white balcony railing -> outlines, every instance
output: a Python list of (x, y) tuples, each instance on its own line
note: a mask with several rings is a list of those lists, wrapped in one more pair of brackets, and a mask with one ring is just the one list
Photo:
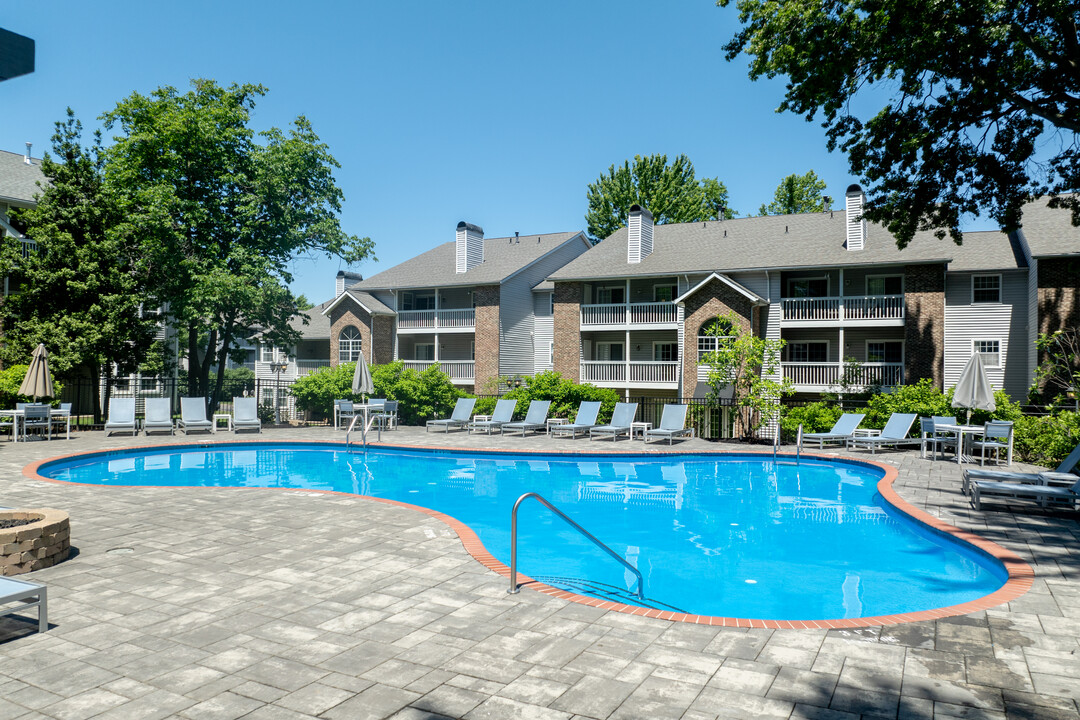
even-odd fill
[(626, 383), (628, 377), (631, 384), (677, 383), (679, 362), (660, 362), (592, 361), (581, 361), (581, 381), (593, 383)]
[(331, 364), (329, 359), (299, 359), (295, 361), (297, 378), (311, 373), (322, 367), (330, 367)]
[[(453, 381), (474, 381), (475, 373), (474, 368), (475, 360), (447, 360), (437, 362), (441, 370)], [(437, 363), (434, 361), (403, 360), (404, 368), (421, 372)]]
[(472, 308), (408, 311), (397, 311), (398, 329), (459, 329), (475, 327), (475, 310)]
[(677, 306), (670, 302), (652, 302), (644, 303), (592, 304), (582, 305), (580, 309), (580, 325), (615, 325), (638, 324), (667, 324), (677, 322)]
[[(844, 371), (843, 365), (834, 363), (783, 362), (782, 367), (783, 376), (791, 381), (796, 386), (837, 387)], [(864, 363), (859, 367), (851, 385), (858, 387), (876, 385), (887, 387), (903, 385), (903, 363)]]
[(882, 295), (876, 296), (813, 297), (809, 298), (781, 298), (782, 321), (833, 321), (856, 320), (903, 320), (904, 316), (904, 295)]

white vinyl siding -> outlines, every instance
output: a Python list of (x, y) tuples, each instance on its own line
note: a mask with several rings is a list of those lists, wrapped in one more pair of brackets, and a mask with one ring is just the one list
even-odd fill
[(534, 373), (553, 369), (552, 347), (553, 343), (553, 319), (552, 312), (553, 292), (534, 292)]
[[(1028, 355), (1024, 350), (1028, 341), (1028, 285), (1026, 273), (1021, 271), (990, 275), (999, 279), (1000, 303), (972, 303), (973, 281), (971, 273), (947, 273), (946, 278), (944, 384), (946, 388), (955, 386), (974, 350), (976, 340), (999, 340), (1000, 367), (986, 369), (988, 378), (994, 389), (1002, 388), (1015, 400), (1024, 400), (1028, 389)], [(1014, 347), (1020, 349), (1015, 358), (1011, 357), (1010, 350)]]

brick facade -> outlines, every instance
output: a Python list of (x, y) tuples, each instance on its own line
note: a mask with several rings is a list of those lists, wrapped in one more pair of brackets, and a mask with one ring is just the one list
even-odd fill
[[(331, 366), (336, 366), (340, 363), (339, 350), (339, 337), (342, 330), (349, 325), (356, 327), (360, 332), (362, 340), (362, 353), (369, 364), (383, 364), (391, 361), (393, 357), (394, 329), (393, 318), (385, 315), (371, 316), (348, 296), (331, 311), (330, 352)], [(375, 332), (374, 339), (371, 332), (374, 326)], [(373, 346), (375, 354), (373, 358), (372, 353)]]
[(905, 384), (914, 384), (923, 378), (931, 378), (937, 388), (943, 388), (945, 295), (945, 274), (943, 265), (930, 264), (904, 266), (905, 296)]
[(500, 302), (500, 286), (496, 285), (477, 286), (473, 291), (473, 298), (475, 306), (475, 331), (474, 392), (484, 392), (487, 385), (499, 376), (500, 328), (499, 306)]
[(576, 382), (580, 382), (580, 306), (583, 300), (583, 284), (579, 282), (559, 282), (555, 284), (554, 297), (553, 334), (554, 348), (554, 370), (563, 376)]
[(1080, 327), (1080, 260), (1068, 258), (1049, 258), (1037, 260), (1038, 288), (1038, 333), (1050, 333), (1060, 330)]
[(682, 397), (692, 397), (697, 386), (698, 363), (698, 352), (697, 341), (699, 329), (718, 316), (733, 312), (737, 318), (742, 332), (755, 332), (751, 325), (753, 314), (753, 303), (744, 295), (720, 280), (713, 279), (705, 286), (687, 298), (684, 304), (684, 337), (681, 351), (683, 376)]

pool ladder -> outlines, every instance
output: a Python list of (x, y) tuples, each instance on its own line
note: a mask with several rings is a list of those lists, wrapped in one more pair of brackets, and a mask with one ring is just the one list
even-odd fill
[[(351, 435), (354, 430), (358, 420), (363, 420), (363, 415), (354, 415), (346, 431), (346, 439), (345, 437), (346, 450), (348, 451), (351, 441)], [(360, 431), (361, 435), (362, 445), (366, 451), (367, 443), (367, 435), (377, 418), (375, 416), (371, 416), (366, 424), (362, 426)], [(378, 435), (377, 440), (381, 443), (381, 436), (382, 424), (380, 423), (378, 429)]]
[[(800, 423), (797, 430), (796, 447), (796, 464), (799, 464), (801, 460), (801, 448), (803, 432), (803, 427)], [(774, 437), (773, 446), (773, 458), (774, 464), (777, 460), (777, 455), (781, 442), (781, 429), (778, 425), (777, 431)]]
[(515, 503), (512, 511), (511, 526), (511, 550), (510, 583), (508, 593), (513, 594), (518, 593), (520, 588), (517, 582), (517, 523), (518, 509), (525, 500), (532, 498), (541, 503), (570, 525), (598, 547), (624, 566), (636, 576), (637, 582), (637, 590), (636, 594), (639, 599), (644, 600), (643, 585), (643, 577), (639, 570), (597, 538), (539, 494), (534, 492), (522, 494)]

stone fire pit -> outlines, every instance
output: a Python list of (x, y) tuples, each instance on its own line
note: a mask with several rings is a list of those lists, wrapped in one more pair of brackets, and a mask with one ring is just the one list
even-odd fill
[(69, 516), (67, 512), (48, 508), (39, 509), (0, 510), (0, 525), (7, 525), (6, 521), (30, 521), (13, 527), (0, 528), (0, 575), (10, 576), (50, 567), (68, 558), (70, 551), (70, 535)]

